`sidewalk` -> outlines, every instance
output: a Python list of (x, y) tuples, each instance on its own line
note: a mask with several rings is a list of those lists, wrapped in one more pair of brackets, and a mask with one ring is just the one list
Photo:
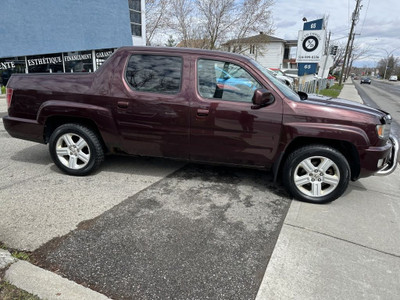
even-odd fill
[[(257, 296), (256, 300), (275, 299), (400, 299), (400, 202), (398, 196), (400, 192), (400, 167), (392, 174), (385, 177), (370, 177), (351, 183), (344, 196), (327, 205), (316, 205), (293, 201), (289, 210)], [(352, 83), (346, 83), (339, 97), (359, 102), (363, 102)]]

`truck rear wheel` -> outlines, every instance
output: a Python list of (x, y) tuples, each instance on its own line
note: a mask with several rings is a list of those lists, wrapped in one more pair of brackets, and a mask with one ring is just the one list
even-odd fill
[(347, 188), (350, 178), (350, 167), (345, 157), (338, 151), (331, 147), (323, 145), (311, 145), (297, 149), (289, 155), (284, 165), (283, 172), (283, 181), (289, 192), (298, 200), (314, 203), (325, 203), (333, 201), (342, 195)]
[(52, 134), (49, 141), (49, 151), (54, 162), (62, 171), (70, 175), (83, 176), (89, 174), (98, 168), (104, 159), (104, 153), (101, 142), (96, 134), (91, 129), (79, 124), (65, 124), (58, 127)]

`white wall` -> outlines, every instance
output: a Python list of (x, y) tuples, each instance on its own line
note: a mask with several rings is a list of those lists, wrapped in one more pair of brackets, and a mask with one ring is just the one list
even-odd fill
[(269, 43), (259, 47), (262, 48), (258, 50), (257, 55), (249, 54), (245, 54), (253, 58), (257, 61), (263, 66), (267, 68), (282, 68), (283, 57), (284, 53), (284, 44), (282, 43)]

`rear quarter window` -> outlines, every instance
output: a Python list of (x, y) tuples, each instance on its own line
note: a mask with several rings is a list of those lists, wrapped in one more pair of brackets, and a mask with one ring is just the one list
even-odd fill
[(125, 76), (128, 83), (131, 88), (136, 91), (141, 91), (154, 93), (175, 94), (180, 91), (182, 74), (182, 58), (174, 56), (153, 55), (141, 54), (133, 54), (130, 58), (127, 67)]

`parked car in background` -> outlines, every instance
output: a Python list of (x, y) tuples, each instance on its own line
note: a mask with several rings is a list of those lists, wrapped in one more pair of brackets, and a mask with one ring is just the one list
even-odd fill
[(361, 84), (371, 84), (371, 79), (368, 77), (362, 77), (360, 83)]
[(397, 81), (398, 80), (398, 76), (396, 75), (392, 75), (391, 77), (390, 75), (389, 81)]
[(298, 69), (286, 69), (281, 71), (283, 72), (285, 76), (287, 76), (291, 78), (293, 78), (293, 80), (297, 80), (298, 78)]
[(294, 80), (292, 77), (288, 76), (285, 75), (280, 69), (276, 68), (269, 68), (268, 70), (272, 72), (274, 76), (283, 82), (288, 86), (292, 88), (294, 87)]

